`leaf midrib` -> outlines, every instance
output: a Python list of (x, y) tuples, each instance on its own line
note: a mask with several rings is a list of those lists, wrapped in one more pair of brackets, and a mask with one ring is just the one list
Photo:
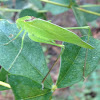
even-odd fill
[(62, 79), (63, 80), (61, 80), (57, 83), (57, 87), (59, 83), (60, 85), (61, 81), (63, 81), (66, 76), (67, 73), (71, 67), (74, 63), (76, 59), (77, 58), (79, 53), (81, 49), (81, 46), (77, 54), (77, 55), (72, 63), (72, 65), (71, 63), (67, 71)]
[(22, 99), (29, 99), (36, 98), (47, 94), (52, 90), (47, 91), (49, 92), (43, 94), (31, 97), (25, 98)]

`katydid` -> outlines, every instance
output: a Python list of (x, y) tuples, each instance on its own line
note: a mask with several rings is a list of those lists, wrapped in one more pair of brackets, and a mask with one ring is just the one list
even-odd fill
[[(4, 45), (10, 44), (9, 43), (17, 38), (22, 32), (24, 29), (25, 33), (23, 35), (22, 40), (21, 47), (17, 55), (14, 60), (10, 66), (8, 70), (10, 70), (18, 57), (22, 50), (23, 46), (24, 38), (27, 32), (29, 37), (29, 38), (34, 41), (36, 42), (45, 43), (57, 46), (63, 48), (64, 48), (64, 45), (58, 44), (57, 45), (55, 41), (62, 41), (78, 45), (79, 46), (90, 49), (95, 49), (92, 46), (84, 41), (78, 36), (72, 32), (66, 29), (51, 23), (52, 22), (47, 21), (37, 18), (35, 18), (31, 16), (28, 16), (24, 17), (17, 19), (16, 23), (18, 28), (21, 29), (21, 30), (14, 39), (13, 39)], [(45, 77), (42, 82), (43, 83), (47, 76), (50, 72), (52, 68), (53, 68), (55, 64), (54, 64), (48, 73)], [(57, 61), (60, 57), (63, 51), (62, 49), (62, 51), (58, 58), (57, 57)], [(75, 29), (77, 29), (76, 27)]]

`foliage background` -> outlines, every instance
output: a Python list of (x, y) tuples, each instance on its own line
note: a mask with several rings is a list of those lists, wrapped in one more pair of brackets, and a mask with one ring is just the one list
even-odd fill
[[(80, 82), (80, 83), (74, 85), (74, 86), (56, 90), (53, 97), (53, 100), (88, 100), (99, 100), (100, 96), (100, 65), (99, 63), (97, 68), (84, 83)], [(62, 12), (58, 12), (62, 9), (58, 7), (58, 8), (56, 6), (52, 5), (52, 9), (49, 8), (49, 4), (47, 5), (46, 5), (44, 10), (47, 9), (51, 11), (52, 13), (49, 12), (45, 14), (47, 16), (43, 16), (43, 14), (41, 13), (37, 14), (35, 11), (34, 14), (33, 14), (33, 10), (29, 9), (25, 10), (18, 15), (18, 13), (16, 12), (6, 12), (2, 10), (0, 12), (0, 18), (8, 19), (9, 21), (13, 22), (20, 16), (21, 17), (25, 15), (23, 14), (30, 13), (32, 17), (35, 13), (36, 18), (37, 17), (43, 18), (49, 20), (50, 20), (54, 23), (63, 27), (76, 27), (77, 25), (75, 18), (71, 10), (63, 9), (63, 11)], [(38, 1), (38, 3), (36, 2), (33, 3), (33, 0), (9, 0), (8, 2), (2, 2), (1, 0), (0, 6), (7, 8), (5, 7), (20, 9), (24, 8), (25, 9), (31, 7), (35, 9), (35, 10), (42, 9), (42, 7)], [(50, 68), (52, 64), (53, 64), (60, 52), (60, 48), (54, 46), (43, 44), (42, 43), (45, 54), (48, 64), (49, 68)], [(100, 39), (100, 18), (98, 17), (97, 19), (92, 21), (90, 20), (88, 20), (88, 24), (91, 26), (93, 37), (96, 38)], [(11, 90), (7, 91), (0, 92), (0, 100), (14, 100), (14, 98)], [(54, 68), (51, 73), (51, 77), (52, 76), (54, 83), (57, 79), (59, 70), (59, 65), (60, 61), (59, 61)], [(79, 3), (80, 4), (90, 3), (95, 4), (100, 4), (100, 1), (98, 0), (77, 0)], [(80, 37), (80, 31), (78, 30), (74, 30), (74, 32), (78, 34)], [(58, 10), (53, 11), (54, 8)], [(97, 11), (100, 12), (100, 10)], [(55, 1), (57, 0), (53, 0)], [(14, 2), (16, 1), (16, 3)], [(31, 3), (29, 3), (30, 1)], [(30, 4), (32, 3), (32, 5)], [(33, 5), (34, 3), (34, 7)], [(44, 3), (43, 4), (44, 6)]]

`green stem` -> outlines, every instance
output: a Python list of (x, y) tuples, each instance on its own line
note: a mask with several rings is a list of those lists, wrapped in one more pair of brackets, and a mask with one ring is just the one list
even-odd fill
[(91, 11), (81, 8), (77, 8), (78, 10), (88, 13), (95, 15), (100, 16), (100, 13), (95, 12)]
[(49, 11), (46, 10), (37, 10), (38, 13), (45, 13)]
[(0, 7), (0, 11), (12, 12), (20, 12), (22, 10), (20, 9), (12, 9), (4, 8)]
[(92, 4), (90, 5), (81, 5), (78, 7), (100, 7), (100, 5)]
[[(22, 9), (15, 9), (3, 8), (0, 7), (0, 11), (11, 12), (21, 12)], [(40, 13), (44, 13), (48, 11), (46, 10), (37, 10), (36, 12)]]
[(0, 85), (8, 88), (11, 88), (9, 84), (4, 82), (0, 81)]
[(48, 3), (59, 6), (64, 7), (70, 8), (69, 7), (69, 5), (61, 4), (59, 3), (46, 0), (40, 0), (40, 1)]

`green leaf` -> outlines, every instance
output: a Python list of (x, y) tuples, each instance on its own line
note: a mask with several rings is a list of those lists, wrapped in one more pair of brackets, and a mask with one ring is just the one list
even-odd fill
[(0, 81), (6, 81), (8, 72), (3, 68), (1, 68), (0, 73)]
[[(70, 9), (63, 7), (51, 4), (47, 3), (44, 8), (44, 10), (48, 10), (49, 11), (54, 15), (56, 15), (64, 12)], [(68, 5), (69, 2), (66, 0), (49, 0), (51, 1), (59, 3)]]
[[(83, 12), (83, 13), (85, 17), (87, 22), (91, 22), (91, 21), (95, 20), (100, 17), (100, 16), (98, 16), (91, 14)], [(100, 13), (100, 6), (95, 7), (97, 6), (93, 7), (84, 7), (84, 9), (95, 12)]]
[[(96, 67), (97, 67), (98, 63), (100, 60), (100, 40), (97, 40), (91, 37), (90, 36), (90, 40), (89, 43), (93, 45), (96, 48), (92, 50), (88, 49), (87, 58), (86, 55), (86, 49), (72, 44), (66, 43), (64, 43), (65, 47), (64, 53), (62, 54), (61, 59), (61, 64), (59, 77), (57, 83), (58, 88), (62, 88), (70, 86), (82, 80), (83, 80), (83, 73), (84, 65), (86, 68), (85, 67), (85, 72), (84, 73), (86, 78)], [(87, 40), (87, 38), (85, 37), (82, 38), (85, 40)], [(85, 58), (86, 56), (86, 67), (85, 65)]]
[(81, 46), (85, 48), (88, 48), (93, 49), (93, 47), (87, 43), (80, 39), (81, 38), (72, 32), (66, 29), (61, 27), (49, 22), (50, 21), (41, 20), (43, 19), (36, 18), (29, 16), (25, 16), (27, 17), (24, 17), (17, 19), (16, 24), (17, 24), (19, 28), (24, 29), (27, 33), (28, 31), (28, 35), (31, 40), (32, 38), (32, 40), (37, 42), (51, 44), (57, 46), (62, 47), (63, 45), (56, 44), (55, 41), (55, 40), (67, 42), (75, 44)]
[[(0, 73), (0, 81), (7, 82), (7, 78), (8, 72), (3, 68), (1, 68)], [(10, 89), (2, 86), (0, 86), (0, 87), (0, 91)]]
[(36, 9), (42, 9), (42, 7), (43, 9), (42, 4), (40, 0), (28, 0), (36, 7), (38, 8)]
[(3, 17), (0, 13), (0, 19), (4, 18)]
[[(88, 26), (85, 18), (83, 12), (79, 11), (78, 9), (73, 6), (72, 5), (72, 9), (77, 22), (78, 26), (82, 27), (83, 26)], [(82, 35), (88, 35), (88, 30), (83, 29), (79, 30), (81, 31)]]
[[(41, 82), (45, 76), (47, 74), (48, 70), (44, 56), (44, 54), (40, 45), (40, 44), (30, 40), (28, 36), (26, 35), (24, 42), (24, 46), (22, 51), (18, 58), (11, 69), (10, 69), (9, 73), (17, 75), (21, 75), (27, 77), (31, 79), (34, 79), (37, 83), (41, 83)], [(14, 37), (18, 34), (19, 30), (17, 28), (15, 24), (11, 24), (4, 20), (0, 21), (0, 45), (1, 43), (0, 48), (0, 65), (4, 67), (7, 72), (11, 64), (15, 58), (19, 51), (21, 45), (21, 41), (22, 37), (20, 36), (14, 41), (7, 45), (3, 46), (2, 44), (6, 43), (13, 38), (10, 38), (13, 36)], [(51, 88), (52, 82), (52, 80), (50, 76), (48, 76), (44, 83), (45, 87)]]
[[(16, 3), (15, 8), (17, 9), (21, 9), (22, 8), (28, 4), (28, 0), (16, 0), (15, 3)], [(13, 3), (13, 2), (12, 1), (12, 3)]]
[(42, 88), (41, 84), (40, 84), (35, 81), (33, 80), (35, 79), (32, 79), (18, 75), (9, 75), (8, 80), (9, 78), (9, 82), (11, 86), (14, 93), (15, 97), (16, 100), (50, 100), (52, 93), (50, 89), (44, 87), (44, 89), (42, 90), (41, 86)]
[(4, 2), (9, 0), (0, 0), (0, 2)]
[(4, 3), (7, 7), (12, 8), (14, 6), (16, 10), (17, 9), (20, 9), (24, 7), (26, 4), (27, 6), (28, 0), (15, 0), (15, 3), (16, 5), (13, 5), (13, 0), (6, 0), (8, 1)]
[(35, 11), (31, 9), (25, 9), (21, 11), (19, 15), (19, 17), (29, 16), (33, 16), (39, 18), (44, 18), (44, 14), (42, 13), (38, 13)]

